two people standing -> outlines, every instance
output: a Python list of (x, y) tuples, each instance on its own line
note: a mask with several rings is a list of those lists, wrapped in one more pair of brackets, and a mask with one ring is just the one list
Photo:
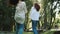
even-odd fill
[[(16, 10), (14, 18), (16, 22), (16, 34), (23, 34), (24, 27), (25, 15), (27, 13), (27, 9), (26, 4), (24, 1), (25, 0), (19, 0), (18, 4), (17, 2)], [(32, 26), (34, 34), (38, 34), (36, 27), (39, 20), (40, 15), (39, 11), (40, 7), (36, 2), (31, 9), (30, 14), (30, 18), (32, 21)]]

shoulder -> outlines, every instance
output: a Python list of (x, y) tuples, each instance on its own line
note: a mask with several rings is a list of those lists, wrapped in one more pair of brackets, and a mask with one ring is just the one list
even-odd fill
[(19, 3), (20, 5), (23, 4), (23, 5), (27, 4), (23, 1), (19, 1), (18, 5)]
[(34, 9), (34, 6), (32, 6), (31, 9)]
[(26, 4), (23, 0), (22, 4), (26, 5)]

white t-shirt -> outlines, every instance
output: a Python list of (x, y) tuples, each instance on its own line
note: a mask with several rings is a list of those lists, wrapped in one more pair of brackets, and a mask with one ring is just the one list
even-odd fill
[(40, 15), (39, 11), (38, 11), (33, 7), (32, 7), (29, 15), (31, 15), (29, 17), (33, 20), (39, 20)]

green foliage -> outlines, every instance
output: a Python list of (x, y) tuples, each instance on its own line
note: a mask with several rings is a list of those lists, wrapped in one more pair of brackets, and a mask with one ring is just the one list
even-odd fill
[(33, 4), (31, 0), (27, 0), (25, 1), (27, 6), (28, 12), (30, 10)]
[[(14, 22), (12, 21), (13, 19), (12, 15), (13, 17), (14, 15), (15, 10), (13, 6), (10, 6), (6, 3), (8, 3), (8, 0), (0, 0), (0, 12), (2, 12), (0, 15), (3, 15), (1, 16), (2, 18), (0, 20), (0, 26), (2, 26), (0, 30), (3, 30), (1, 31), (6, 30), (9, 28), (9, 30), (8, 31), (12, 29), (12, 27), (10, 26), (12, 26)], [(4, 24), (4, 25), (3, 26), (3, 24)], [(5, 28), (4, 29), (4, 27), (5, 27)]]

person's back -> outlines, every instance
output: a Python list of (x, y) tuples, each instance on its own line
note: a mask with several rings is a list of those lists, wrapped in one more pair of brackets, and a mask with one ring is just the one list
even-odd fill
[[(17, 5), (16, 9), (16, 13), (14, 14), (19, 15), (23, 16), (24, 15), (25, 15), (25, 9), (24, 11), (25, 3), (26, 2), (19, 2)], [(24, 17), (25, 17), (25, 16), (24, 16)]]
[[(16, 22), (20, 23), (21, 22), (22, 23), (23, 22), (24, 23), (24, 21), (23, 20), (25, 20), (25, 13), (27, 13), (26, 5), (24, 1), (21, 2), (20, 0), (16, 7), (16, 5), (15, 20), (16, 20)], [(20, 17), (23, 18), (23, 20), (21, 19), (20, 18), (16, 19), (16, 17)], [(20, 20), (22, 20), (22, 22)]]
[(27, 8), (25, 3), (24, 0), (19, 0), (19, 2), (16, 7), (16, 10), (14, 18), (16, 22), (16, 34), (23, 34), (24, 28), (25, 16), (25, 15), (27, 12)]
[(36, 10), (34, 6), (31, 8), (30, 17), (32, 20), (39, 20), (40, 13)]

